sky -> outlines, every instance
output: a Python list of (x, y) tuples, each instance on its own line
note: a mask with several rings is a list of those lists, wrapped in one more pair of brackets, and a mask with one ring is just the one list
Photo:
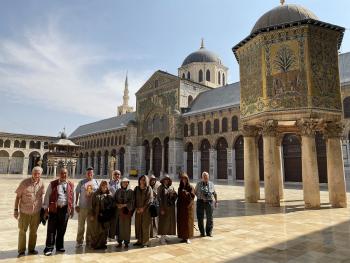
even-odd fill
[[(118, 107), (122, 102), (125, 76), (128, 70), (130, 97), (130, 104), (135, 107), (135, 98), (134, 94), (155, 71), (160, 69), (176, 75), (178, 68), (187, 55), (199, 49), (201, 38), (204, 38), (206, 48), (216, 53), (229, 69), (228, 82), (239, 82), (239, 69), (231, 49), (236, 44), (247, 36), (260, 16), (267, 11), (279, 5), (279, 0), (143, 0), (49, 0), (2, 0), (0, 12), (0, 131), (5, 132), (57, 136), (64, 127), (69, 135), (80, 125), (115, 116)], [(315, 13), (321, 20), (350, 29), (350, 0), (286, 0), (286, 3), (300, 4)], [(346, 30), (340, 52), (350, 52), (350, 30)]]

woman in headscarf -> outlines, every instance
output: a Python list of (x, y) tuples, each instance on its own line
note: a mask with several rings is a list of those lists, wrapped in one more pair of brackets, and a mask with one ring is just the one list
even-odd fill
[(118, 211), (118, 243), (117, 248), (121, 248), (123, 241), (126, 249), (130, 243), (131, 227), (131, 221), (133, 213), (134, 205), (134, 195), (133, 190), (129, 188), (129, 180), (125, 176), (121, 182), (121, 188), (118, 189), (115, 194), (115, 200)]
[(172, 185), (172, 181), (168, 174), (162, 176), (160, 181), (161, 185), (158, 188), (158, 192), (157, 197), (159, 204), (159, 208), (160, 212), (159, 217), (158, 234), (161, 235), (161, 244), (166, 245), (166, 235), (176, 235), (176, 225), (175, 208), (175, 204), (177, 197), (177, 193)]
[[(151, 175), (150, 178), (150, 185), (152, 189), (153, 193), (153, 204), (152, 204), (157, 213), (160, 211), (158, 211), (159, 206), (157, 198), (157, 191), (160, 184), (157, 180), (157, 178), (153, 175)], [(150, 236), (152, 238), (157, 237), (158, 223), (158, 216), (154, 217), (152, 217), (152, 222)]]
[(178, 237), (184, 242), (191, 243), (189, 238), (192, 238), (194, 234), (193, 227), (194, 229), (194, 205), (195, 191), (193, 186), (189, 183), (189, 179), (187, 173), (182, 173), (180, 177), (180, 184), (178, 189), (177, 212), (177, 225)]
[(138, 179), (138, 186), (136, 186), (134, 190), (135, 206), (135, 234), (137, 241), (133, 246), (138, 246), (147, 247), (149, 244), (150, 234), (151, 220), (151, 216), (149, 211), (149, 207), (153, 200), (153, 194), (152, 189), (149, 185), (149, 181), (147, 176), (143, 175)]
[(98, 190), (93, 194), (92, 199), (92, 210), (91, 214), (92, 228), (92, 236), (91, 247), (95, 249), (107, 249), (107, 240), (110, 223), (110, 221), (114, 215), (114, 211), (115, 204), (113, 198), (110, 193), (108, 189), (108, 185), (107, 181), (102, 181), (100, 185)]

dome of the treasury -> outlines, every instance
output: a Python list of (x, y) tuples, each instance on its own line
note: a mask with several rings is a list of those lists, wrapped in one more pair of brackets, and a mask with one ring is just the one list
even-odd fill
[(187, 56), (181, 65), (184, 66), (194, 62), (216, 62), (220, 64), (221, 64), (221, 59), (214, 53), (206, 49), (204, 46), (203, 39), (202, 42), (201, 46), (199, 50), (192, 53)]
[(272, 9), (261, 16), (255, 24), (251, 32), (252, 33), (256, 32), (262, 29), (279, 25), (291, 23), (305, 20), (310, 19), (318, 20), (317, 16), (309, 10), (299, 5), (289, 4), (284, 4)]

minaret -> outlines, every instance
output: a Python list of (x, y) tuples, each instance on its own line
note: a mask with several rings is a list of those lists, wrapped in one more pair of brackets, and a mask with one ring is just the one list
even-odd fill
[(124, 90), (123, 100), (123, 104), (122, 105), (118, 107), (118, 116), (121, 115), (128, 113), (133, 111), (133, 107), (131, 107), (128, 105), (129, 99), (128, 81), (128, 71), (126, 74)]

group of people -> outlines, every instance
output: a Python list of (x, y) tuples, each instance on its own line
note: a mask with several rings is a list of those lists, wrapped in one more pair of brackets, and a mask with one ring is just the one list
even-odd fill
[[(86, 178), (80, 181), (74, 190), (74, 183), (68, 179), (68, 170), (62, 167), (58, 178), (50, 182), (46, 190), (41, 179), (42, 167), (33, 167), (32, 177), (23, 180), (17, 188), (15, 201), (14, 216), (18, 221), (19, 234), (18, 245), (18, 257), (24, 256), (26, 249), (26, 233), (29, 227), (28, 254), (39, 254), (35, 249), (38, 225), (47, 221), (47, 234), (44, 255), (51, 256), (55, 247), (57, 252), (65, 252), (64, 245), (64, 238), (69, 218), (73, 217), (75, 212), (78, 213), (78, 228), (76, 240), (76, 248), (83, 247), (84, 237), (86, 246), (95, 249), (107, 249), (107, 242), (117, 240), (117, 248), (128, 247), (130, 242), (132, 218), (135, 213), (135, 236), (137, 241), (132, 246), (148, 247), (152, 238), (160, 238), (160, 243), (164, 245), (168, 243), (167, 236), (176, 235), (184, 242), (191, 244), (190, 240), (194, 235), (194, 201), (197, 196), (197, 205), (196, 210), (199, 230), (201, 236), (212, 236), (213, 222), (213, 211), (218, 203), (214, 185), (209, 179), (208, 172), (203, 172), (201, 181), (197, 183), (195, 189), (190, 183), (189, 178), (186, 173), (181, 173), (179, 189), (176, 191), (169, 176), (165, 174), (158, 181), (154, 175), (150, 176), (143, 175), (138, 178), (138, 184), (134, 189), (130, 189), (130, 182), (127, 177), (121, 178), (121, 173), (117, 170), (113, 172), (112, 179), (108, 182), (104, 180), (99, 183), (94, 177), (93, 167), (88, 168), (86, 172)], [(204, 227), (204, 215), (206, 215), (206, 226)]]

